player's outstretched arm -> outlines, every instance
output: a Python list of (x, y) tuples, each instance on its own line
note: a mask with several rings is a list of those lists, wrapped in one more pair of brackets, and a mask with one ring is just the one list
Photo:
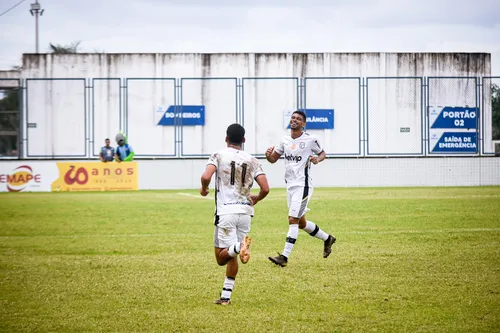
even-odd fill
[(260, 188), (259, 194), (257, 195), (251, 195), (250, 197), (252, 201), (253, 205), (262, 200), (269, 194), (270, 190), (267, 178), (264, 174), (258, 175), (255, 179)]
[(202, 174), (201, 179), (201, 184), (200, 193), (203, 197), (204, 196), (208, 195), (209, 191), (209, 187), (211, 180), (212, 177), (216, 170), (216, 169), (215, 165), (213, 165), (209, 164), (206, 168), (205, 172)]
[(272, 146), (267, 149), (265, 154), (267, 161), (271, 163), (275, 163), (279, 159), (281, 155), (277, 153), (274, 151), (274, 147)]

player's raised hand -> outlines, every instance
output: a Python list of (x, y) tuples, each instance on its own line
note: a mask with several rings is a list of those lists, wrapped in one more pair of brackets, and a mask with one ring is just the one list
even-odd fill
[(206, 196), (209, 194), (209, 190), (208, 188), (204, 189), (203, 187), (201, 188), (200, 189), (200, 194), (205, 197)]
[(267, 156), (265, 157), (270, 157), (274, 150), (274, 146), (269, 147), (266, 151), (265, 155)]
[(317, 157), (313, 156), (310, 156), (310, 161), (314, 164), (318, 164), (319, 161), (318, 161)]

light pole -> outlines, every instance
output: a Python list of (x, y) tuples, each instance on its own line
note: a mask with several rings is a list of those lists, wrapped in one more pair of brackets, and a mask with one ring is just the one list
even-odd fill
[(39, 36), (38, 19), (39, 14), (40, 16), (43, 15), (44, 9), (41, 9), (41, 5), (38, 2), (38, 0), (35, 0), (35, 3), (32, 3), (30, 12), (32, 16), (35, 16), (36, 34), (36, 52), (38, 55), (39, 51)]

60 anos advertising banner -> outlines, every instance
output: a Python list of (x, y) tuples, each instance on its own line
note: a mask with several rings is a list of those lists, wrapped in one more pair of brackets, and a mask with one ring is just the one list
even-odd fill
[(86, 162), (79, 163), (71, 162), (56, 162), (59, 172), (59, 178), (52, 183), (51, 187), (52, 191), (111, 191), (138, 190), (138, 167), (136, 162), (118, 163)]
[(117, 163), (87, 162), (80, 162), (76, 161), (72, 162), (28, 162), (4, 162), (0, 164), (0, 192), (39, 192), (62, 191), (109, 191), (138, 190), (138, 162)]

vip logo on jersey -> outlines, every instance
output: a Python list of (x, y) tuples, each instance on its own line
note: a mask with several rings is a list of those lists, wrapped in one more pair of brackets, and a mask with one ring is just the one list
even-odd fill
[(285, 157), (284, 158), (289, 161), (295, 161), (297, 163), (301, 161), (302, 159), (302, 157), (300, 156), (289, 155), (285, 153)]

